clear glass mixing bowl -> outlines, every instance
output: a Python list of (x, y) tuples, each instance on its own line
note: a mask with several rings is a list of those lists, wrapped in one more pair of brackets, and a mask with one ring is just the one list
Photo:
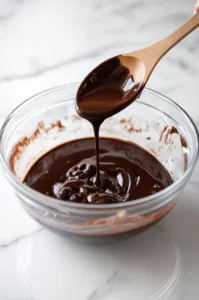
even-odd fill
[(9, 181), (22, 205), (29, 215), (43, 225), (60, 233), (86, 238), (86, 241), (98, 239), (117, 238), (127, 233), (131, 234), (147, 227), (168, 213), (175, 204), (192, 173), (198, 157), (198, 132), (193, 122), (186, 112), (171, 100), (154, 91), (146, 88), (139, 99), (120, 113), (105, 121), (100, 130), (100, 136), (113, 137), (135, 142), (153, 154), (169, 171), (174, 181), (172, 185), (158, 193), (144, 198), (119, 204), (95, 205), (64, 202), (39, 193), (22, 183), (23, 179), (32, 165), (40, 156), (56, 146), (77, 138), (93, 136), (92, 126), (86, 121), (82, 119), (76, 114), (74, 102), (78, 84), (69, 84), (45, 91), (30, 98), (14, 110), (4, 123), (0, 133), (0, 156), (5, 175)]

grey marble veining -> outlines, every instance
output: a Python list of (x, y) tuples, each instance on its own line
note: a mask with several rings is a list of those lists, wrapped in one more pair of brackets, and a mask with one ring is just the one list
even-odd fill
[(43, 229), (44, 228), (40, 228), (38, 229), (33, 232), (29, 234), (27, 234), (20, 236), (13, 240), (9, 241), (9, 242), (4, 244), (0, 244), (0, 251), (15, 244), (15, 243), (19, 242), (23, 239), (24, 239), (28, 237), (29, 238), (38, 233), (42, 231)]
[[(84, 245), (78, 246), (49, 233), (29, 218), (19, 205), (0, 169), (0, 187), (1, 191), (0, 216), (0, 300), (52, 300), (72, 300), (163, 299), (177, 300), (188, 299), (197, 300), (199, 268), (198, 264), (199, 242), (197, 235), (199, 224), (199, 165), (196, 166), (192, 177), (175, 209), (159, 224), (150, 231), (141, 236), (120, 245), (94, 248)], [(34, 94), (51, 87), (65, 83), (81, 81), (90, 69), (103, 60), (116, 54), (131, 51), (148, 45), (167, 35), (193, 14), (194, 0), (177, 0), (173, 1), (157, 0), (42, 0), (0, 0), (0, 126), (8, 114), (21, 102)], [(161, 60), (149, 81), (147, 86), (172, 98), (187, 111), (199, 127), (198, 97), (199, 93), (199, 34), (198, 29), (179, 44)]]

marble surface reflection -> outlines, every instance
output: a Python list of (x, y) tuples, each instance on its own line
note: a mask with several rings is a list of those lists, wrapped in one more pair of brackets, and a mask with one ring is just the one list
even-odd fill
[[(175, 294), (175, 299), (179, 299), (182, 291), (181, 286), (181, 256), (178, 246), (170, 238), (164, 226), (159, 225), (138, 236), (121, 243), (105, 246), (91, 246), (79, 244), (55, 235), (43, 229), (39, 230), (32, 236), (30, 236), (14, 246), (15, 250), (12, 256), (13, 260), (8, 263), (6, 269), (2, 275), (9, 281), (12, 280), (12, 291), (6, 295), (17, 295), (19, 287), (22, 293), (29, 299), (66, 299), (66, 295), (70, 295), (70, 299), (86, 299), (90, 300), (101, 299), (161, 299), (170, 299)], [(10, 271), (16, 279), (10, 278)]]
[[(57, 299), (94, 300), (141, 299), (198, 300), (199, 252), (199, 240), (197, 234), (199, 226), (199, 164), (195, 171), (180, 200), (171, 213), (157, 225), (141, 235), (120, 244), (95, 248), (73, 242), (56, 236), (43, 229), (24, 212), (0, 170), (0, 188), (1, 192), (0, 215), (0, 300), (46, 300)], [(195, 0), (172, 1), (156, 0), (86, 0), (82, 1), (78, 0), (0, 0), (0, 13), (0, 126), (11, 111), (24, 100), (36, 93), (54, 86), (82, 80), (89, 70), (105, 59), (116, 54), (131, 51), (145, 46), (168, 34), (192, 15)], [(170, 97), (184, 108), (191, 116), (199, 129), (198, 97), (199, 93), (199, 32), (196, 30), (166, 55), (159, 64), (147, 86)]]

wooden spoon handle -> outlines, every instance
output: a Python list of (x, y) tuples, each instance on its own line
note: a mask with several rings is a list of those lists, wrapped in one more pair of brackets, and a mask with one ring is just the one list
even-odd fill
[(172, 33), (168, 36), (153, 44), (143, 49), (142, 49), (128, 54), (139, 58), (145, 63), (146, 69), (146, 75), (145, 79), (150, 76), (151, 73), (154, 68), (161, 58), (173, 47), (190, 33), (199, 26), (199, 13), (197, 13), (193, 16), (186, 22)]
[(168, 36), (159, 41), (152, 45), (151, 44), (151, 48), (157, 52), (160, 58), (164, 55), (173, 47), (179, 42), (183, 39), (190, 33), (194, 30), (199, 26), (199, 15), (198, 13), (193, 16), (186, 22), (177, 29), (172, 33)]

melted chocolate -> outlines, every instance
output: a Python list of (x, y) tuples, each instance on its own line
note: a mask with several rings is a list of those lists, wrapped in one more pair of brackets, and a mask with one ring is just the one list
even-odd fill
[(38, 160), (38, 161), (31, 169), (25, 179), (26, 184), (38, 191), (47, 195), (66, 201), (82, 203), (100, 204), (109, 203), (118, 203), (141, 198), (155, 193), (163, 189), (172, 183), (172, 179), (167, 171), (156, 158), (143, 149), (132, 143), (114, 139), (102, 138), (99, 139), (99, 130), (101, 125), (104, 120), (118, 112), (135, 100), (140, 94), (143, 87), (141, 83), (136, 83), (133, 78), (128, 69), (121, 63), (120, 56), (108, 60), (100, 65), (87, 76), (81, 85), (78, 91), (76, 101), (76, 109), (79, 115), (89, 121), (93, 126), (95, 138), (95, 150), (94, 147), (94, 139), (90, 138), (72, 141), (53, 150)]
[(109, 117), (125, 108), (128, 105), (133, 102), (140, 93), (142, 89), (142, 84), (139, 82), (135, 82), (134, 78), (130, 73), (128, 68), (123, 65), (120, 60), (120, 56), (109, 59), (100, 65), (96, 68), (85, 78), (80, 87), (77, 93), (76, 104), (76, 108), (79, 115), (93, 123), (99, 123), (104, 121), (108, 117)]
[(172, 180), (168, 172), (160, 162), (152, 155), (137, 145), (130, 142), (126, 142), (121, 140), (105, 138), (99, 138), (100, 146), (99, 157), (100, 157), (98, 182), (96, 182), (96, 163), (93, 137), (69, 142), (54, 149), (39, 159), (32, 167), (28, 173), (24, 181), (30, 187), (44, 194), (63, 200), (72, 202), (98, 204), (122, 202), (141, 198), (156, 193), (171, 184)]
[(142, 90), (142, 83), (135, 81), (128, 68), (124, 66), (121, 62), (120, 56), (114, 57), (102, 63), (90, 73), (88, 75), (81, 84), (76, 96), (76, 109), (79, 115), (88, 120), (92, 124), (95, 136), (96, 170), (96, 184), (99, 185), (99, 144), (98, 139), (100, 126), (104, 120), (125, 108), (125, 107), (137, 99)]

